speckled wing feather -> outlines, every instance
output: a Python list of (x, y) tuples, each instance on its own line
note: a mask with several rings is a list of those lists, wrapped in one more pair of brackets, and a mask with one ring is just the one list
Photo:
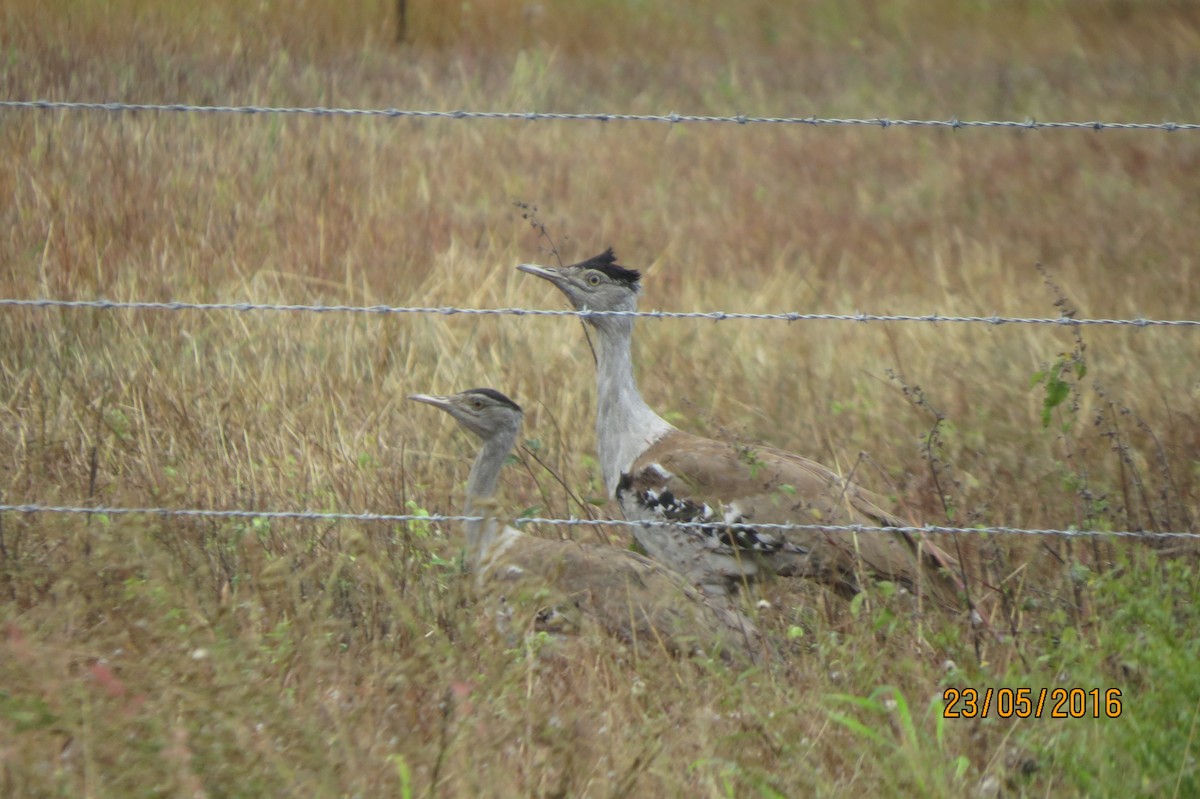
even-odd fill
[[(754, 523), (899, 525), (898, 520), (883, 509), (881, 499), (810, 460), (768, 447), (743, 447), (672, 430), (643, 453), (623, 478), (617, 494), (626, 515), (638, 519), (712, 522), (712, 528), (635, 527), (635, 534), (652, 555), (694, 576), (718, 555), (746, 565), (739, 575), (752, 578), (760, 572), (817, 577), (845, 596), (858, 592), (857, 574), (864, 568), (878, 577), (934, 594), (939, 602), (953, 606), (958, 601), (954, 581), (934, 558), (918, 559), (916, 543), (906, 534), (855, 534), (823, 530), (756, 531)], [(719, 570), (710, 574), (714, 580), (725, 575)], [(727, 525), (742, 525), (734, 532)]]

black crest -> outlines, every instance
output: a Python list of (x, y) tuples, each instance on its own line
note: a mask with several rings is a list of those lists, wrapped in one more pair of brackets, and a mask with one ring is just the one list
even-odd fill
[(489, 398), (494, 401), (508, 406), (520, 413), (523, 412), (521, 407), (507, 396), (496, 390), (491, 388), (474, 388), (462, 392), (465, 394), (478, 394)]
[(634, 287), (639, 285), (640, 275), (639, 271), (623, 267), (617, 264), (617, 258), (611, 246), (604, 252), (584, 261), (574, 265), (574, 268), (593, 269), (603, 273), (615, 281), (622, 282)]

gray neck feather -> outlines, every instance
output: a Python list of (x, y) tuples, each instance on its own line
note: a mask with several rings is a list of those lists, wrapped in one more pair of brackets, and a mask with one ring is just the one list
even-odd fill
[(598, 454), (608, 495), (613, 496), (621, 476), (648, 447), (674, 428), (651, 409), (644, 401), (636, 385), (631, 355), (633, 319), (629, 317), (602, 317), (595, 320), (594, 328), (598, 332), (597, 369), (597, 408), (596, 429)]
[(477, 568), (483, 555), (493, 544), (501, 528), (500, 520), (494, 518), (495, 508), (490, 501), (495, 494), (500, 472), (508, 455), (515, 445), (518, 429), (498, 431), (485, 440), (471, 468), (467, 482), (465, 515), (487, 517), (481, 521), (466, 522), (464, 526), (467, 540), (467, 552), (468, 564), (472, 571)]

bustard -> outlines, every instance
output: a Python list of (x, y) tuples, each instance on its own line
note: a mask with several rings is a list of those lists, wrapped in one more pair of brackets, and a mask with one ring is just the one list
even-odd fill
[(483, 518), (465, 523), (467, 567), (474, 572), (476, 591), (502, 599), (512, 609), (506, 598), (531, 597), (535, 600), (533, 627), (563, 632), (563, 623), (594, 622), (610, 634), (638, 648), (664, 648), (674, 654), (713, 653), (745, 662), (757, 659), (760, 637), (752, 622), (737, 611), (707, 597), (661, 564), (631, 551), (525, 535), (497, 519), (494, 496), (501, 468), (515, 444), (522, 422), (522, 409), (505, 395), (491, 388), (478, 388), (447, 396), (413, 394), (408, 399), (432, 405), (448, 413), (464, 428), (483, 441), (467, 480), (465, 515)]
[[(814, 577), (846, 597), (860, 591), (858, 576), (862, 571), (932, 594), (943, 606), (958, 607), (956, 583), (911, 537), (899, 533), (850, 536), (829, 530), (756, 531), (753, 524), (774, 523), (901, 526), (883, 507), (882, 499), (810, 459), (769, 447), (745, 447), (682, 432), (654, 412), (642, 398), (635, 380), (631, 351), (634, 318), (617, 314), (582, 317), (595, 336), (597, 387), (596, 428), (598, 456), (608, 494), (617, 499), (626, 518), (669, 523), (634, 528), (634, 537), (650, 556), (687, 576), (710, 593), (723, 593), (741, 582), (769, 574)], [(545, 279), (559, 289), (577, 310), (635, 312), (641, 273), (621, 266), (611, 249), (583, 262), (558, 268), (524, 264), (517, 269)], [(693, 522), (699, 524), (681, 528), (668, 522)]]

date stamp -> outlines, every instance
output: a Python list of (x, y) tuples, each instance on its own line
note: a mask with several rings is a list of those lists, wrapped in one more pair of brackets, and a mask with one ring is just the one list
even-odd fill
[(943, 698), (946, 703), (942, 718), (951, 719), (963, 718), (967, 719), (984, 718), (994, 715), (1000, 718), (1049, 718), (1054, 719), (1119, 718), (1123, 711), (1121, 690), (1114, 688), (1042, 688), (1036, 691), (1030, 688), (993, 688), (952, 687), (944, 689)]

